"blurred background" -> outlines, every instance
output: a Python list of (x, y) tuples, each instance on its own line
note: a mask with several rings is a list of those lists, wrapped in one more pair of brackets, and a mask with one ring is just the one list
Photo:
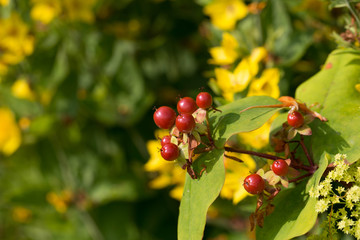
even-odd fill
[[(181, 169), (160, 159), (158, 138), (164, 133), (158, 130), (152, 119), (155, 107), (166, 105), (175, 108), (180, 97), (189, 96), (194, 98), (201, 91), (209, 91), (213, 95), (218, 106), (246, 96), (267, 95), (277, 98), (281, 95), (293, 96), (297, 86), (320, 70), (328, 54), (338, 45), (355, 45), (359, 43), (341, 35), (346, 24), (351, 25), (349, 14), (339, 9), (329, 10), (329, 2), (320, 0), (277, 0), (255, 1), (226, 0), (0, 0), (0, 240), (49, 239), (103, 240), (160, 239), (176, 239), (178, 210), (185, 174)], [(254, 210), (255, 199), (247, 197), (241, 188), (241, 176), (255, 168), (255, 161), (249, 158), (244, 166), (227, 164), (229, 178), (234, 182), (226, 182), (221, 196), (209, 210), (204, 239), (246, 239), (255, 237), (249, 231), (248, 215)], [(231, 141), (247, 149), (271, 151), (268, 142), (270, 122), (257, 133), (241, 135)]]

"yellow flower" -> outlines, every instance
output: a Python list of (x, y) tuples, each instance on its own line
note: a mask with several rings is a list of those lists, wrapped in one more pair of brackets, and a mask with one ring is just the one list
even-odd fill
[(150, 155), (150, 159), (144, 166), (145, 171), (149, 172), (153, 172), (157, 173), (157, 177), (152, 180), (149, 184), (150, 188), (158, 189), (163, 188), (169, 186), (176, 186), (170, 191), (170, 196), (178, 200), (181, 200), (185, 179), (186, 171), (181, 168), (177, 163), (167, 161), (162, 158), (160, 153), (161, 145), (159, 139), (170, 133), (166, 130), (156, 130), (155, 135), (158, 140), (149, 140), (147, 143), (147, 148)]
[(234, 29), (237, 21), (243, 18), (247, 15), (247, 7), (242, 1), (238, 0), (214, 0), (204, 8), (204, 14), (209, 15), (212, 23), (214, 25), (220, 29), (225, 30), (230, 30)]
[(264, 47), (254, 48), (250, 56), (243, 58), (242, 60), (235, 69), (233, 73), (225, 69), (221, 68), (216, 68), (215, 71), (216, 80), (217, 84), (222, 91), (224, 98), (230, 101), (234, 101), (234, 94), (242, 91), (246, 89), (250, 82), (255, 76), (259, 70), (259, 62), (265, 58), (267, 53)]
[(274, 98), (278, 98), (280, 96), (280, 92), (278, 84), (280, 79), (280, 73), (279, 69), (275, 68), (270, 68), (264, 70), (260, 78), (254, 80), (251, 84), (249, 89), (248, 96), (255, 96), (264, 95), (269, 96)]
[(250, 195), (243, 187), (243, 182), (246, 177), (247, 176), (256, 169), (256, 164), (254, 160), (250, 156), (245, 154), (231, 153), (227, 153), (227, 155), (234, 156), (244, 161), (243, 163), (240, 163), (228, 158), (224, 157), (224, 162), (226, 170), (225, 181), (224, 185), (221, 191), (220, 196), (227, 199), (232, 199), (233, 203), (236, 204), (242, 200), (247, 196)]
[(7, 6), (9, 4), (9, 0), (0, 0), (0, 6)]
[(18, 122), (20, 128), (23, 130), (26, 130), (30, 127), (31, 121), (29, 118), (23, 117), (19, 120), (19, 124)]
[(49, 192), (46, 197), (47, 201), (52, 205), (54, 206), (57, 212), (61, 213), (65, 213), (67, 210), (69, 205), (73, 198), (73, 194), (71, 191), (67, 190), (63, 190), (60, 194), (58, 194), (54, 192)]
[(359, 93), (360, 91), (360, 84), (356, 84), (355, 87), (355, 88)]
[(12, 93), (15, 97), (28, 100), (33, 101), (35, 98), (34, 94), (30, 88), (28, 81), (22, 78), (19, 79), (12, 85), (11, 90)]
[(13, 220), (17, 222), (22, 223), (28, 222), (28, 221), (31, 217), (32, 213), (31, 210), (28, 209), (20, 206), (16, 206), (18, 207), (14, 207), (12, 211), (12, 216)]
[(13, 13), (8, 19), (0, 19), (0, 47), (1, 51), (0, 58), (0, 73), (6, 73), (7, 65), (12, 65), (17, 64), (22, 61), (25, 57), (29, 55), (33, 52), (34, 40), (33, 36), (30, 36), (28, 26), (21, 20), (17, 14)]
[(238, 52), (236, 50), (239, 44), (238, 43), (234, 37), (230, 34), (226, 32), (224, 33), (223, 34), (223, 39), (221, 43), (221, 46), (211, 48), (209, 51), (213, 59), (210, 59), (209, 62), (211, 64), (224, 65), (231, 64), (236, 60), (238, 56)]
[(21, 141), (21, 133), (14, 116), (12, 112), (7, 108), (0, 108), (0, 151), (4, 153), (6, 155), (10, 155), (17, 150), (20, 145)]
[(60, 14), (61, 10), (61, 2), (58, 0), (31, 0), (34, 5), (31, 10), (30, 14), (31, 14), (32, 19), (42, 22), (43, 24), (47, 24), (49, 23)]
[(250, 132), (246, 132), (238, 134), (238, 136), (243, 144), (245, 144), (257, 149), (261, 149), (269, 144), (269, 137), (271, 125), (273, 121), (278, 115), (279, 114), (275, 114), (274, 116), (267, 121), (264, 125), (259, 128), (255, 130)]
[(88, 23), (92, 23), (94, 20), (94, 16), (92, 8), (96, 2), (96, 0), (62, 0), (63, 10), (65, 17), (66, 18), (71, 21), (82, 21)]

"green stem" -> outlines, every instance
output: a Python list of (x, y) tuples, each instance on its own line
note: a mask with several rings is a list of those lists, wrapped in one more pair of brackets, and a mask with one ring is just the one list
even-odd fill
[(346, 4), (347, 7), (355, 19), (359, 27), (360, 27), (360, 20), (358, 16), (356, 11), (352, 5), (349, 1), (350, 0), (345, 0)]

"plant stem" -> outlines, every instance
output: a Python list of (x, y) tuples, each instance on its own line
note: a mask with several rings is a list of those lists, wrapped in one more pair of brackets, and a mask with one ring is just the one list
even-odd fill
[(224, 154), (225, 157), (233, 160), (241, 163), (244, 162), (244, 161), (236, 157), (232, 156), (231, 156)]
[(359, 27), (360, 25), (360, 20), (356, 12), (356, 11), (349, 1), (350, 0), (345, 0), (346, 4), (347, 7), (355, 19), (358, 25)]
[(225, 151), (230, 152), (234, 152), (246, 154), (256, 156), (267, 159), (274, 160), (281, 159), (285, 160), (284, 158), (267, 154), (263, 153), (256, 152), (252, 151), (237, 149), (236, 149), (229, 147), (224, 147)]
[(313, 166), (314, 166), (314, 162), (313, 162), (311, 157), (310, 156), (306, 147), (303, 141), (304, 139), (302, 135), (301, 134), (301, 138), (300, 143), (303, 150), (308, 160), (310, 165)]
[(313, 168), (308, 166), (302, 165), (292, 165), (290, 166), (296, 169), (301, 169), (309, 172), (314, 170), (313, 169)]
[(309, 173), (305, 174), (299, 177), (289, 180), (289, 184), (291, 182), (296, 182), (305, 178), (312, 175), (314, 173)]
[(205, 115), (206, 117), (207, 132), (207, 136), (211, 146), (215, 146), (214, 141), (212, 137), (210, 124), (208, 115), (208, 111), (207, 110)]

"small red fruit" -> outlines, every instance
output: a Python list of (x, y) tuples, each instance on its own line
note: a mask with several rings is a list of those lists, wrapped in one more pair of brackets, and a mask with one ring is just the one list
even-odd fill
[(180, 114), (182, 114), (186, 113), (191, 114), (196, 111), (197, 107), (196, 102), (190, 97), (184, 97), (179, 100), (177, 104), (177, 109)]
[(277, 159), (279, 160), (274, 161), (271, 167), (273, 172), (277, 175), (280, 176), (285, 176), (287, 174), (289, 166), (287, 165), (289, 164), (285, 163), (287, 162), (281, 159)]
[(156, 125), (160, 128), (165, 129), (169, 129), (174, 125), (176, 117), (176, 112), (171, 108), (166, 106), (162, 106), (156, 110), (153, 116), (154, 121)]
[(178, 115), (176, 119), (176, 126), (180, 132), (185, 133), (190, 133), (194, 128), (196, 124), (195, 123), (194, 117), (190, 114), (180, 114), (182, 115)]
[(161, 140), (161, 146), (163, 146), (169, 143), (171, 143), (171, 136), (169, 135), (164, 136)]
[(178, 146), (172, 143), (168, 143), (163, 146), (160, 151), (161, 151), (161, 155), (164, 159), (168, 161), (172, 161), (178, 158), (179, 154), (179, 150)]
[(265, 186), (265, 182), (263, 178), (260, 175), (256, 174), (251, 174), (245, 178), (243, 186), (244, 186), (245, 190), (251, 194), (258, 194), (262, 192), (264, 190)]
[(208, 92), (201, 92), (197, 95), (196, 99), (196, 103), (198, 106), (199, 107), (203, 109), (207, 109), (211, 107), (213, 102), (212, 97)]
[(303, 116), (300, 112), (296, 111), (292, 112), (294, 113), (289, 113), (287, 117), (287, 121), (289, 125), (295, 128), (301, 127), (302, 126), (304, 122), (304, 118)]

